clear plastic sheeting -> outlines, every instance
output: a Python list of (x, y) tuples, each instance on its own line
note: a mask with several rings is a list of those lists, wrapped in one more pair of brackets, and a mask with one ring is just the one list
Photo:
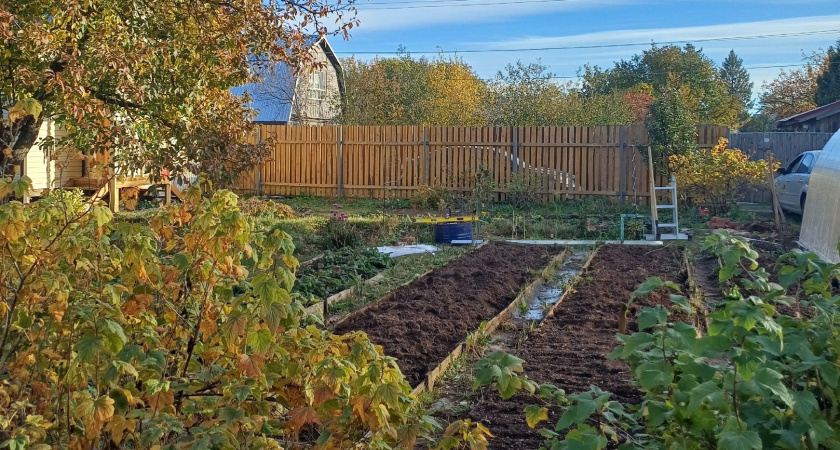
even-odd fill
[(807, 194), (807, 199), (800, 234), (800, 244), (809, 250), (815, 252), (824, 260), (836, 263), (840, 261), (840, 256), (837, 250), (838, 240), (840, 240), (840, 131), (837, 131), (825, 146), (817, 159), (816, 164), (811, 174)]
[(381, 247), (376, 247), (379, 253), (387, 254), (392, 258), (414, 254), (430, 253), (434, 253), (440, 250), (439, 248), (431, 245), (418, 244), (416, 245), (393, 246)]

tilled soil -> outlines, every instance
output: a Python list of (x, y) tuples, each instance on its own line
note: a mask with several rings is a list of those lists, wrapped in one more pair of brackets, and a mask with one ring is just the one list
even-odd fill
[[(628, 365), (605, 358), (617, 346), (618, 315), (622, 305), (626, 303), (635, 289), (649, 277), (656, 276), (684, 285), (681, 250), (670, 247), (628, 246), (607, 246), (601, 247), (572, 293), (558, 307), (553, 317), (549, 318), (530, 336), (516, 355), (525, 361), (525, 376), (539, 383), (551, 383), (571, 394), (588, 390), (591, 384), (613, 393), (612, 399), (628, 404), (639, 404), (643, 396), (630, 383), (631, 376)], [(496, 449), (537, 449), (545, 441), (536, 430), (529, 429), (525, 421), (524, 408), (536, 400), (520, 394), (504, 402), (497, 393), (483, 392), (469, 416), (489, 427), (495, 438), (490, 440), (490, 447)], [(637, 300), (628, 315), (628, 327), (631, 332), (636, 331), (635, 314), (639, 308), (659, 304), (670, 307), (669, 291), (657, 290), (652, 295)], [(549, 424), (555, 423), (559, 415), (557, 410), (550, 412)], [(691, 321), (689, 317), (670, 317), (670, 320)]]
[(435, 368), (461, 340), (478, 328), (481, 322), (492, 319), (512, 302), (529, 279), (534, 278), (534, 272), (547, 266), (553, 256), (560, 253), (561, 248), (500, 243), (491, 243), (407, 285), (400, 287), (370, 308), (350, 317), (334, 330), (339, 334), (355, 331), (365, 331), (372, 342), (382, 346), (385, 354), (396, 358), (400, 369), (412, 386), (418, 386), (425, 378), (427, 373)]

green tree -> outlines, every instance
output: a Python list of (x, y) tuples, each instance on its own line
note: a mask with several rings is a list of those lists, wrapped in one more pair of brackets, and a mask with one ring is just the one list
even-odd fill
[[(697, 148), (697, 127), (698, 119), (695, 112), (690, 108), (690, 103), (687, 99), (690, 95), (690, 88), (685, 86), (679, 87), (676, 82), (666, 86), (665, 90), (659, 94), (658, 98), (651, 104), (650, 111), (646, 125), (650, 137), (654, 168), (663, 173), (668, 171), (668, 158), (674, 155), (683, 155)], [(647, 156), (643, 151), (643, 156)]]
[(803, 69), (788, 71), (782, 69), (776, 78), (762, 84), (762, 92), (759, 97), (760, 108), (762, 113), (772, 116), (780, 120), (817, 107), (814, 101), (816, 92), (816, 71), (810, 66)]
[(749, 117), (738, 131), (745, 132), (774, 132), (777, 128), (777, 121), (773, 116), (763, 113), (758, 113)]
[(816, 77), (816, 83), (815, 102), (817, 106), (822, 106), (840, 100), (840, 38), (837, 43), (829, 48), (826, 55), (826, 60), (823, 66), (824, 70)]
[(255, 151), (244, 148), (251, 114), (244, 100), (230, 93), (230, 88), (254, 81), (255, 66), (284, 62), (294, 68), (310, 61), (308, 29), (316, 29), (323, 33), (346, 33), (356, 22), (352, 1), (289, 0), (281, 2), (263, 2), (246, 0), (170, 2), (165, 3), (123, 0), (8, 0), (0, 4), (0, 38), (4, 43), (0, 58), (0, 104), (10, 114), (0, 127), (0, 168), (9, 173), (9, 167), (21, 164), (37, 138), (41, 124), (46, 116), (69, 133), (60, 141), (86, 153), (110, 151), (119, 166), (126, 169), (144, 169), (156, 172), (165, 167), (176, 174), (195, 162), (216, 173), (230, 172), (248, 163)]
[(560, 110), (556, 107), (563, 97), (563, 91), (560, 86), (552, 81), (553, 74), (547, 71), (547, 67), (538, 62), (527, 64), (517, 61), (516, 63), (507, 65), (504, 71), (499, 71), (493, 81), (488, 84), (489, 95), (488, 108), (486, 112), (489, 122), (495, 125), (515, 126), (528, 125), (557, 125), (560, 121)]
[(738, 123), (738, 111), (744, 108), (735, 108), (741, 100), (732, 94), (712, 61), (693, 45), (688, 44), (683, 47), (671, 46), (654, 46), (640, 54), (635, 55), (630, 59), (616, 62), (612, 69), (605, 70), (595, 67), (586, 67), (582, 75), (583, 81), (582, 91), (587, 95), (603, 94), (615, 91), (625, 92), (643, 84), (651, 85), (655, 98), (659, 98), (669, 85), (684, 90), (685, 106), (690, 109), (700, 123), (709, 124), (734, 125)]
[(743, 107), (741, 115), (742, 120), (747, 118), (749, 114), (749, 110), (753, 107), (752, 94), (753, 84), (750, 80), (749, 74), (743, 66), (743, 60), (737, 56), (732, 49), (720, 68), (720, 77), (728, 88), (729, 93), (735, 96), (741, 100)]
[(350, 58), (344, 61), (346, 94), (336, 100), (341, 102), (340, 122), (349, 125), (479, 125), (483, 123), (481, 104), (484, 98), (485, 84), (464, 61), (457, 58), (416, 59), (402, 49), (396, 58), (384, 58), (366, 62)]

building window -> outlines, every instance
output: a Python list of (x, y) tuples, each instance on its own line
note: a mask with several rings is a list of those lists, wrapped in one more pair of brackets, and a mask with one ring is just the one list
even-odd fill
[(311, 100), (324, 100), (326, 95), (326, 72), (321, 70), (310, 73), (309, 75), (308, 98)]

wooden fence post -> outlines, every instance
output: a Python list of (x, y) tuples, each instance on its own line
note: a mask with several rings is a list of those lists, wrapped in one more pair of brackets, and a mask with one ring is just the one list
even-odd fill
[(518, 127), (513, 127), (513, 132), (512, 134), (513, 138), (511, 165), (516, 164), (513, 166), (513, 173), (518, 173), (520, 164), (519, 159), (519, 131)]
[(338, 199), (343, 198), (343, 171), (342, 132), (342, 127), (337, 125), (336, 159), (337, 157), (337, 195)]
[(430, 157), (429, 150), (429, 143), (427, 131), (427, 127), (423, 125), (423, 135), (422, 168), (422, 176), (421, 178), (422, 182), (428, 186), (431, 185), (431, 181), (429, 171), (429, 161)]
[(625, 202), (627, 178), (626, 170), (627, 172), (626, 155), (626, 126), (619, 126), (619, 144), (618, 148), (619, 164), (618, 171), (619, 169), (619, 184), (618, 189), (619, 203), (624, 206)]
[[(263, 158), (259, 158), (261, 159), (257, 162), (256, 186), (255, 187), (256, 195), (259, 196), (261, 195), (261, 190), (262, 180), (261, 173), (262, 175)], [(262, 143), (262, 125), (257, 125), (257, 143), (258, 145)]]

